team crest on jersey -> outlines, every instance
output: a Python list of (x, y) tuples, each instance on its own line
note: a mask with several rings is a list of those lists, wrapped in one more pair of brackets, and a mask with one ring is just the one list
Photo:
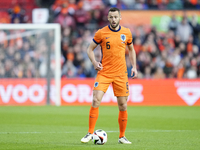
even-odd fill
[(97, 82), (95, 82), (94, 87), (97, 87), (99, 83)]
[(121, 40), (124, 41), (126, 40), (126, 36), (123, 34), (121, 34)]

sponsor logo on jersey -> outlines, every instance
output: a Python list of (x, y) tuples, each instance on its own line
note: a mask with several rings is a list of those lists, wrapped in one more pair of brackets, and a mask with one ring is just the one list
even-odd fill
[(99, 83), (97, 82), (95, 82), (94, 87), (97, 87)]
[(194, 105), (196, 102), (200, 97), (200, 82), (193, 82), (191, 81), (187, 82), (189, 81), (184, 82), (186, 81), (180, 82), (182, 81), (178, 81), (174, 83), (176, 84), (175, 85), (177, 88), (177, 94), (190, 106)]
[(121, 40), (124, 41), (126, 40), (126, 36), (123, 34), (121, 34)]
[(110, 38), (111, 37), (106, 37), (106, 39)]

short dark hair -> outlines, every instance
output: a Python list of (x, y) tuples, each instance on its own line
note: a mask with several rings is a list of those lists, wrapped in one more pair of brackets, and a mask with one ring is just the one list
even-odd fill
[(120, 15), (120, 10), (118, 8), (114, 7), (113, 7), (109, 9), (108, 13), (111, 12), (113, 12), (118, 11)]

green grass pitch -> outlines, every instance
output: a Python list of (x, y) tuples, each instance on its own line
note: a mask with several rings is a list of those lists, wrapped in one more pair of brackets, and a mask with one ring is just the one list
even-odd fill
[(118, 137), (119, 133), (118, 124), (118, 108), (115, 106), (100, 106), (99, 117), (95, 129), (102, 129), (106, 131), (108, 135), (108, 142), (104, 145), (95, 145), (91, 142), (84, 144), (80, 143), (81, 138), (87, 133), (88, 127), (88, 115), (90, 106), (64, 106), (60, 107), (52, 106), (39, 106), (35, 107), (29, 106), (30, 107), (24, 106), (17, 107), (11, 106), (0, 107), (0, 150), (69, 150), (87, 150), (91, 149), (112, 150), (123, 150), (121, 149), (132, 150), (200, 150), (200, 107), (160, 107), (148, 106), (150, 107), (132, 106), (128, 106), (128, 121), (126, 133), (126, 137), (132, 142), (132, 145), (126, 145), (118, 144)]

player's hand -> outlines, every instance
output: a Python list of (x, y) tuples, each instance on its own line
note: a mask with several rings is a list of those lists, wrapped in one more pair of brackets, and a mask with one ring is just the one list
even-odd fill
[(96, 60), (93, 64), (95, 70), (99, 71), (103, 69), (103, 67), (101, 63), (100, 62), (96, 62)]
[(131, 71), (131, 75), (132, 79), (136, 78), (137, 76), (137, 69), (136, 68), (132, 68)]

